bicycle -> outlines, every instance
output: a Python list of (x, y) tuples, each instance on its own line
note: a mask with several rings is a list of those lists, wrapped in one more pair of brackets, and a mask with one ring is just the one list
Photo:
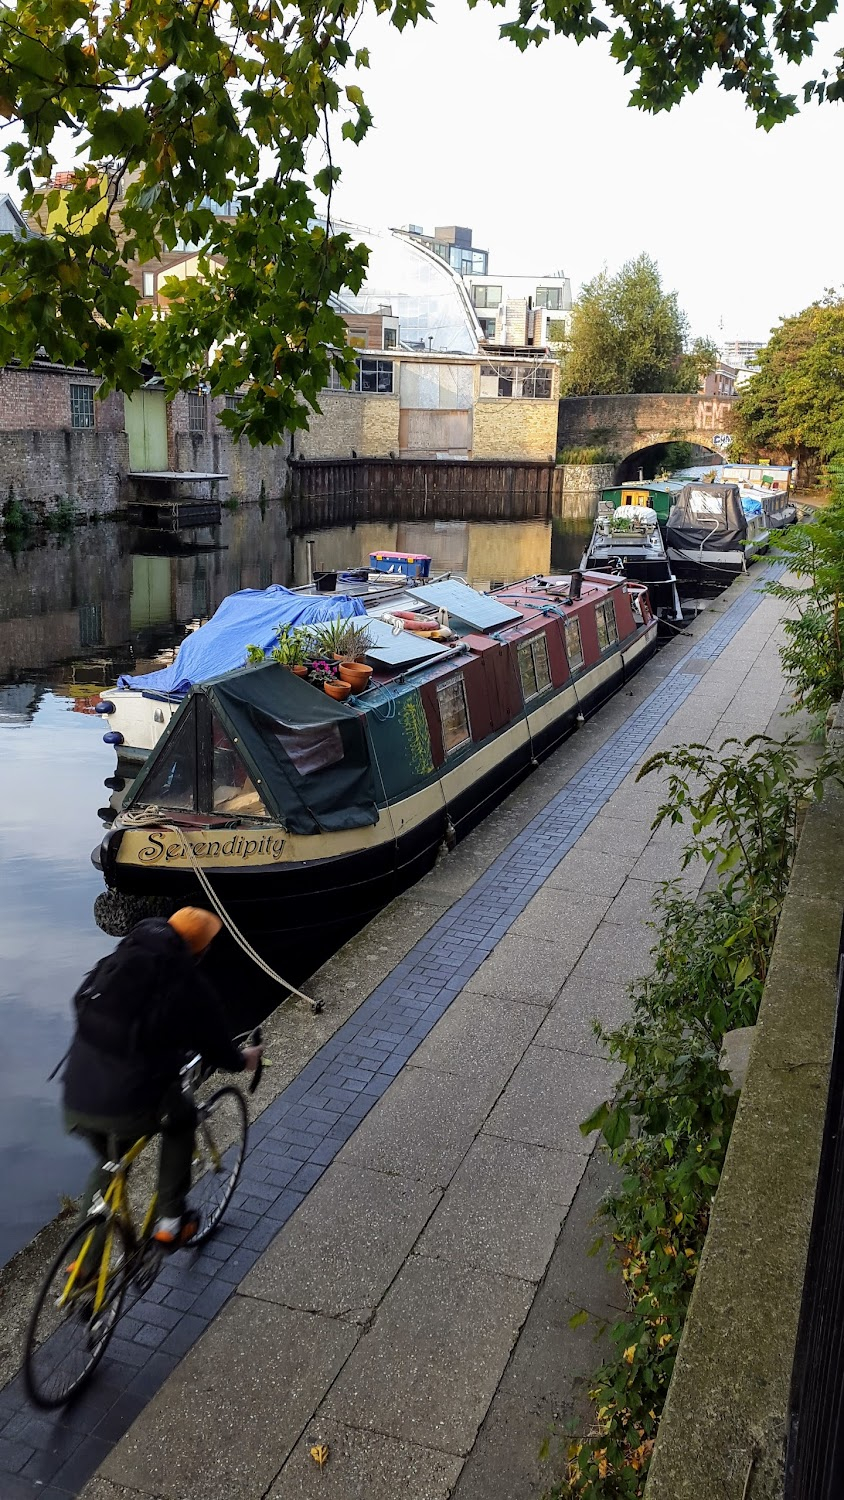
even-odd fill
[[(26, 1333), (22, 1374), (26, 1392), (35, 1405), (49, 1410), (64, 1405), (88, 1383), (105, 1352), (123, 1310), (127, 1290), (136, 1286), (139, 1297), (149, 1290), (168, 1252), (152, 1238), (158, 1194), (154, 1191), (137, 1232), (126, 1188), (131, 1167), (153, 1137), (144, 1135), (117, 1161), (108, 1161), (102, 1170), (111, 1178), (104, 1193), (96, 1194), (87, 1216), (73, 1230), (53, 1260), (35, 1302)], [(196, 1248), (208, 1240), (221, 1221), (237, 1185), (245, 1155), (248, 1127), (246, 1100), (236, 1084), (221, 1085), (204, 1101), (197, 1100), (196, 1092), (213, 1074), (196, 1054), (181, 1071), (182, 1086), (196, 1104), (197, 1120), (190, 1200), (199, 1215), (199, 1228), (188, 1244)], [(259, 1046), (262, 1032), (258, 1029), (235, 1040)], [(257, 1088), (264, 1067), (260, 1060), (248, 1087), (251, 1094)]]

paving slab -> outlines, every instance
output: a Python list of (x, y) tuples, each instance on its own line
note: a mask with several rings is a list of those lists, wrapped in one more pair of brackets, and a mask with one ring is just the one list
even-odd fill
[(613, 899), (605, 893), (601, 895), (593, 892), (579, 893), (557, 887), (538, 891), (510, 929), (514, 936), (524, 936), (553, 942), (561, 963), (573, 964), (599, 925)]
[(413, 1066), (459, 1075), (466, 1074), (480, 1075), (492, 1081), (498, 1078), (503, 1086), (540, 1026), (546, 1012), (544, 1006), (534, 1006), (492, 995), (486, 995), (465, 989), (456, 998), (445, 1014), (413, 1054)]
[(522, 1060), (484, 1127), (484, 1133), (541, 1146), (548, 1146), (577, 1154), (588, 1155), (593, 1143), (582, 1136), (579, 1125), (612, 1091), (619, 1071), (601, 1059), (578, 1054), (575, 1067), (559, 1050), (534, 1044)]
[(593, 975), (611, 984), (627, 983), (650, 972), (652, 965), (651, 950), (657, 941), (658, 933), (644, 922), (634, 926), (603, 923), (586, 948), (573, 973), (578, 976)]
[(507, 933), (466, 984), (468, 990), (534, 1005), (550, 1005), (567, 977), (571, 964), (560, 952), (554, 941)]
[(408, 1065), (392, 1084), (376, 1110), (363, 1121), (340, 1154), (338, 1161), (443, 1186), (449, 1181), (498, 1095), (499, 1085), (464, 1077), (458, 1090), (451, 1076)]
[(381, 1306), (372, 1330), (362, 1339), (331, 1390), (323, 1410), (333, 1418), (354, 1427), (372, 1430), (402, 1439), (412, 1434), (415, 1442), (456, 1455), (468, 1452), (491, 1400), (534, 1295), (531, 1282), (450, 1265), (447, 1274), (443, 1262), (412, 1255)]
[(244, 1295), (363, 1324), (370, 1318), (439, 1201), (440, 1191), (425, 1182), (395, 1176), (335, 1161), (239, 1287)]
[[(566, 1440), (565, 1424), (573, 1418), (582, 1420), (591, 1415), (587, 1397), (589, 1381), (609, 1347), (609, 1340), (598, 1341), (599, 1326), (617, 1316), (625, 1302), (621, 1277), (607, 1269), (605, 1254), (587, 1255), (601, 1226), (596, 1220), (602, 1198), (612, 1185), (612, 1173), (604, 1156), (593, 1153), (523, 1329), (454, 1492), (454, 1500), (541, 1500), (563, 1472), (558, 1449)], [(589, 1322), (573, 1330), (568, 1319), (585, 1307), (592, 1315)], [(550, 1439), (553, 1461), (544, 1464), (539, 1456), (543, 1444)]]
[(536, 1036), (536, 1045), (553, 1048), (568, 1054), (580, 1053), (597, 1058), (607, 1055), (594, 1029), (594, 1021), (598, 1021), (607, 1029), (617, 1028), (632, 1014), (632, 1004), (627, 987), (619, 984), (609, 985), (603, 978), (596, 978), (585, 974), (567, 982)]
[(102, 1477), (163, 1500), (257, 1500), (273, 1481), (327, 1388), (353, 1349), (360, 1332), (345, 1322), (263, 1303), (259, 1309), (253, 1299), (235, 1295), (103, 1464)]
[[(318, 1411), (308, 1432), (297, 1445), (268, 1494), (267, 1500), (449, 1500), (464, 1462), (460, 1456), (440, 1452), (393, 1436), (361, 1431), (337, 1422)], [(330, 1456), (324, 1467), (319, 1468), (309, 1453), (315, 1443), (327, 1444)]]
[(639, 856), (640, 851), (620, 844), (612, 853), (602, 854), (591, 848), (581, 847), (579, 840), (577, 845), (550, 874), (546, 883), (549, 890), (562, 889), (574, 892), (583, 897), (588, 893), (611, 899), (617, 894)]
[(660, 879), (647, 879), (630, 875), (607, 910), (605, 920), (610, 923), (621, 925), (642, 925), (654, 920), (653, 900), (661, 888), (661, 880), (671, 878), (675, 860), (666, 852), (670, 846), (659, 846), (663, 852), (662, 864), (664, 873)]
[(419, 1242), (417, 1253), (537, 1282), (543, 1275), (567, 1210), (573, 1198), (585, 1166), (584, 1156), (483, 1135), (478, 1137), (458, 1169)]

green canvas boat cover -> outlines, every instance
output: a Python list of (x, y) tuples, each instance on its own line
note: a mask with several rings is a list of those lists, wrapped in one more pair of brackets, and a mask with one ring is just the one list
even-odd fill
[[(290, 833), (311, 834), (371, 826), (377, 822), (376, 785), (364, 715), (335, 700), (279, 664), (270, 662), (232, 672), (193, 687), (133, 785), (126, 805), (153, 805), (208, 812), (219, 810), (212, 797), (220, 758), (238, 759), (258, 793), (266, 816), (278, 820)], [(213, 767), (212, 779), (202, 777), (202, 766)], [(203, 798), (202, 786), (211, 787)], [(203, 698), (211, 710), (204, 712)]]

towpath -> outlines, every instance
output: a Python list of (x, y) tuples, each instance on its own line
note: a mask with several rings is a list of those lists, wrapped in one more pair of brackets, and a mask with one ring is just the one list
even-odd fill
[[(90, 1391), (54, 1421), (28, 1409), (15, 1380), (0, 1393), (0, 1497), (7, 1500), (376, 1500), (528, 1500), (548, 1483), (537, 1458), (542, 1437), (577, 1408), (578, 1382), (598, 1360), (591, 1330), (567, 1325), (571, 1311), (611, 1312), (617, 1292), (598, 1259), (585, 1258), (606, 1168), (577, 1127), (614, 1083), (592, 1033), (592, 1019), (617, 1022), (627, 1013), (626, 985), (645, 970), (653, 935), (647, 926), (655, 883), (679, 872), (681, 835), (649, 828), (661, 795), (656, 783), (635, 784), (636, 769), (651, 751), (670, 743), (780, 730), (784, 703), (778, 655), (782, 606), (758, 593), (758, 574), (734, 586), (654, 661), (427, 878), (387, 910), (316, 976), (325, 1014), (285, 1013), (269, 1026), (268, 1051), (276, 1057), (275, 1096), (254, 1122), (244, 1174), (230, 1219), (204, 1251), (176, 1256), (122, 1326)], [(330, 1457), (321, 1471), (308, 1453), (327, 1443)], [(694, 891), (704, 872), (689, 870), (682, 879)]]

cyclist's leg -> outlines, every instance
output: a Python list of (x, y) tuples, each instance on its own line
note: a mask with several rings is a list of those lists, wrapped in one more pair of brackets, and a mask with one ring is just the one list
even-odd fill
[(161, 1219), (177, 1219), (183, 1214), (190, 1185), (197, 1113), (192, 1099), (183, 1092), (178, 1081), (169, 1088), (162, 1099), (159, 1111), (161, 1139), (158, 1189), (159, 1195), (158, 1212)]
[[(80, 1205), (79, 1222), (86, 1218), (96, 1193), (105, 1194), (111, 1178), (103, 1169), (106, 1162), (124, 1154), (140, 1136), (157, 1127), (154, 1121), (148, 1121), (83, 1115), (78, 1112), (65, 1110), (65, 1127), (68, 1132), (85, 1140), (95, 1153), (96, 1161), (85, 1186)], [(90, 1261), (91, 1275), (101, 1255), (105, 1241), (104, 1233), (100, 1230), (86, 1253), (86, 1261)]]

